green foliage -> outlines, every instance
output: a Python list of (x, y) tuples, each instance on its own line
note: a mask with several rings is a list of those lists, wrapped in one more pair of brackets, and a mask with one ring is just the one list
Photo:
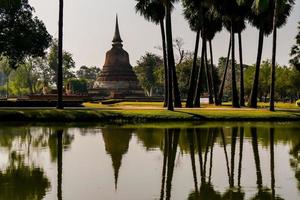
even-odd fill
[(154, 54), (150, 53), (147, 52), (146, 55), (142, 56), (137, 62), (137, 66), (133, 68), (143, 89), (145, 90), (147, 95), (150, 96), (154, 95), (159, 93), (159, 90), (161, 90), (161, 86), (159, 82), (159, 78), (155, 75), (159, 75), (158, 74), (154, 72), (158, 71), (162, 68), (163, 63), (162, 59), (158, 56)]
[(81, 95), (83, 94), (87, 94), (88, 90), (87, 92), (87, 81), (84, 79), (76, 79), (72, 78), (74, 79), (70, 79), (65, 82), (65, 86), (67, 94), (77, 94)]
[[(52, 42), (47, 58), (48, 60), (48, 64), (52, 71), (53, 77), (53, 78), (52, 82), (55, 83), (57, 82), (57, 76), (58, 58), (58, 43), (57, 39), (54, 39)], [(68, 52), (64, 51), (63, 54), (63, 80), (66, 80), (71, 78), (75, 78), (75, 74), (73, 70), (75, 67), (75, 62), (72, 57), (72, 54)]]
[(297, 100), (296, 103), (297, 106), (300, 107), (300, 100)]
[[(276, 100), (279, 100), (283, 101), (287, 98), (292, 99), (299, 97), (300, 89), (300, 72), (295, 69), (297, 68), (276, 65), (276, 70), (275, 94)], [(270, 84), (270, 78), (271, 66), (270, 59), (262, 62), (260, 69), (259, 83), (258, 92), (258, 98), (262, 99), (269, 96)], [(253, 82), (253, 79), (255, 71), (255, 66), (250, 66), (244, 65), (244, 87), (246, 96), (250, 94)], [(230, 80), (230, 73), (228, 73), (226, 79), (224, 91), (224, 94), (229, 95), (231, 90)], [(225, 62), (226, 64), (226, 58), (219, 58), (219, 64), (218, 69), (223, 77)], [(237, 67), (237, 81), (239, 84), (239, 67)], [(230, 71), (230, 66), (228, 70)]]
[(91, 67), (88, 67), (84, 65), (85, 66), (81, 66), (80, 69), (76, 71), (76, 74), (77, 78), (81, 79), (85, 79), (87, 81), (89, 89), (90, 88), (92, 88), (94, 82), (99, 74), (100, 74), (101, 70), (100, 68), (95, 66)]
[(34, 9), (29, 5), (28, 0), (17, 0), (9, 1), (5, 0), (1, 1), (0, 10), (0, 54), (6, 56), (12, 68), (17, 68), (19, 64), (23, 62), (26, 57), (37, 57), (45, 55), (45, 50), (50, 46), (51, 37), (47, 31), (45, 25), (37, 17), (33, 17), (32, 11), (33, 13)]
[(290, 64), (291, 64), (295, 67), (296, 67), (299, 72), (300, 70), (300, 21), (298, 24), (298, 33), (296, 37), (295, 36), (296, 42), (296, 43), (291, 49), (290, 55), (292, 58), (290, 60)]

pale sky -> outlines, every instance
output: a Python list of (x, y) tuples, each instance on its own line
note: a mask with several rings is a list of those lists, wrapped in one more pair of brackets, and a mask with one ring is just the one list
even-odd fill
[[(72, 53), (77, 67), (82, 65), (103, 67), (105, 58), (105, 54), (111, 47), (111, 42), (113, 37), (115, 24), (115, 15), (118, 14), (119, 20), (120, 31), (125, 50), (129, 53), (131, 64), (135, 65), (138, 59), (147, 52), (162, 53), (154, 47), (161, 46), (160, 27), (154, 24), (146, 21), (136, 13), (134, 8), (136, 0), (65, 0), (64, 19), (64, 49)], [(295, 42), (295, 37), (297, 33), (297, 22), (300, 21), (300, 0), (296, 0), (296, 4), (286, 26), (279, 30), (278, 35), (278, 48), (277, 61), (280, 65), (288, 64), (290, 48)], [(30, 4), (35, 8), (36, 14), (45, 24), (49, 33), (55, 37), (58, 37), (58, 0), (29, 0)], [(173, 38), (180, 37), (184, 39), (184, 49), (190, 51), (194, 50), (195, 33), (190, 31), (189, 27), (182, 14), (182, 8), (178, 2), (172, 15), (173, 25)], [(258, 31), (254, 28), (248, 26), (247, 30), (243, 32), (244, 60), (246, 64), (255, 64), (258, 38)], [(229, 37), (229, 32), (223, 31), (217, 35), (213, 42), (214, 48), (214, 62), (217, 63), (219, 57), (226, 56)], [(265, 41), (264, 45), (263, 59), (271, 58), (272, 37), (270, 36)]]

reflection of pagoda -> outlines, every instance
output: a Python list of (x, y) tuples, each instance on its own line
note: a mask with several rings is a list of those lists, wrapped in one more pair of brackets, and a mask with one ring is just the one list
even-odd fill
[(105, 149), (107, 153), (111, 156), (112, 161), (112, 165), (114, 169), (115, 187), (117, 190), (118, 176), (121, 165), (123, 155), (127, 153), (129, 146), (129, 144), (131, 137), (132, 130), (128, 129), (102, 129), (103, 137), (105, 145)]
[(99, 93), (103, 94), (108, 97), (114, 98), (135, 97), (144, 97), (144, 92), (139, 85), (137, 77), (133, 70), (132, 66), (130, 65), (129, 58), (129, 54), (123, 49), (122, 40), (120, 36), (119, 28), (118, 23), (118, 19), (117, 17), (116, 22), (115, 34), (113, 40), (112, 49), (106, 53), (106, 58), (105, 63), (101, 72), (99, 76), (95, 82), (93, 89), (98, 91)]

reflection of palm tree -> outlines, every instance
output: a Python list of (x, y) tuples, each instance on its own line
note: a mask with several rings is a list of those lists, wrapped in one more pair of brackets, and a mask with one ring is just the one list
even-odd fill
[(169, 152), (168, 159), (168, 168), (167, 172), (166, 189), (166, 200), (172, 199), (171, 198), (171, 191), (172, 183), (174, 168), (175, 160), (177, 151), (177, 147), (180, 134), (180, 129), (170, 129), (168, 134), (169, 134), (169, 149), (168, 154)]
[(189, 144), (190, 149), (190, 153), (192, 169), (194, 182), (195, 190), (196, 194), (198, 192), (198, 188), (197, 175), (195, 161), (195, 154), (194, 137), (194, 130), (192, 129), (187, 129), (187, 136)]
[(258, 189), (261, 189), (262, 187), (262, 175), (260, 165), (260, 160), (258, 146), (257, 132), (257, 128), (251, 127), (252, 144), (253, 151), (254, 155), (255, 164), (256, 168), (257, 180), (257, 185)]
[(229, 163), (227, 151), (226, 146), (226, 142), (224, 132), (224, 131), (221, 127), (221, 134), (223, 145), (225, 157), (226, 162), (227, 174), (229, 178), (229, 184), (231, 183), (230, 180), (230, 172)]
[(162, 176), (161, 189), (161, 193), (160, 198), (161, 200), (165, 197), (164, 196), (165, 180), (167, 159), (168, 157), (168, 150), (170, 143), (169, 145), (168, 138), (168, 132), (165, 128), (164, 139), (164, 152), (163, 165)]
[(62, 157), (63, 147), (62, 142), (63, 130), (59, 130), (56, 132), (57, 142), (57, 196), (58, 200), (62, 200)]
[(230, 182), (230, 186), (233, 187), (234, 187), (234, 175), (235, 157), (236, 141), (238, 130), (238, 128), (237, 127), (233, 127), (232, 129), (231, 146), (231, 165)]
[(244, 127), (240, 127), (240, 144), (239, 159), (238, 174), (238, 185), (239, 189), (241, 187), (240, 182), (241, 184), (241, 177), (242, 165), (243, 151), (244, 135)]
[(129, 143), (132, 135), (132, 130), (130, 129), (111, 129), (105, 128), (107, 129), (102, 129), (103, 137), (105, 145), (105, 149), (107, 153), (111, 156), (113, 168), (114, 168), (115, 189), (117, 189), (118, 177), (123, 155), (127, 153), (129, 147)]

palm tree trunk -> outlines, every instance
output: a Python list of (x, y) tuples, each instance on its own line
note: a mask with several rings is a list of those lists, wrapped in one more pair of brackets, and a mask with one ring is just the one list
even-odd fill
[(200, 107), (200, 101), (202, 86), (201, 88), (203, 72), (204, 68), (204, 62), (205, 46), (205, 41), (203, 37), (202, 39), (202, 47), (200, 68), (198, 72), (198, 74), (196, 86), (196, 91), (194, 92), (196, 92), (194, 100), (194, 107)]
[(167, 108), (172, 111), (174, 110), (173, 99), (173, 69), (175, 69), (175, 64), (173, 50), (172, 34), (171, 23), (171, 6), (169, 1), (165, 6), (166, 12), (166, 35), (167, 53), (167, 57), (168, 75), (168, 103)]
[(204, 56), (205, 60), (205, 65), (207, 85), (208, 89), (209, 97), (209, 104), (214, 104), (213, 96), (212, 81), (212, 76), (210, 72), (210, 67), (208, 63), (207, 54), (207, 43), (206, 45), (207, 40), (205, 40), (205, 58)]
[(239, 107), (239, 101), (237, 89), (236, 82), (235, 65), (235, 39), (234, 35), (233, 24), (232, 19), (231, 24), (231, 41), (232, 51), (231, 53), (232, 57), (231, 61), (232, 60), (231, 64), (232, 70), (231, 68), (232, 74), (232, 103), (232, 107), (237, 108)]
[(196, 36), (196, 40), (194, 53), (193, 64), (190, 78), (188, 94), (187, 98), (186, 105), (187, 108), (191, 108), (193, 107), (193, 103), (195, 92), (196, 87), (197, 77), (196, 75), (198, 70), (197, 69), (197, 64), (198, 52), (199, 46), (200, 34), (201, 30), (200, 28), (197, 32)]
[(161, 33), (162, 41), (163, 54), (164, 68), (164, 74), (165, 76), (164, 85), (165, 83), (164, 88), (164, 107), (167, 107), (168, 100), (167, 102), (168, 96), (168, 74), (167, 61), (166, 44), (165, 30), (164, 25), (163, 19), (161, 19), (160, 22)]
[(219, 98), (219, 102), (218, 102), (219, 104), (217, 105), (221, 105), (222, 101), (224, 88), (226, 79), (227, 72), (229, 64), (231, 49), (231, 37), (229, 43), (227, 58), (226, 63), (226, 65), (224, 71), (224, 72), (220, 88), (219, 89), (219, 95), (218, 93)]
[(244, 75), (243, 58), (242, 43), (242, 39), (241, 32), (238, 33), (239, 45), (239, 50), (240, 66), (240, 106), (245, 106), (244, 89)]
[[(175, 64), (174, 64), (172, 72), (173, 76), (173, 86), (174, 92), (173, 90), (174, 96), (174, 107), (179, 108), (183, 107), (182, 106), (180, 95), (180, 93), (178, 85), (178, 81), (176, 71)], [(173, 58), (174, 60), (174, 55)]]
[(63, 45), (63, 5), (64, 1), (63, 0), (59, 0), (59, 29), (58, 48), (58, 60), (57, 79), (57, 94), (58, 92), (57, 101), (57, 109), (63, 109), (63, 68)]
[(210, 59), (211, 63), (210, 72), (212, 78), (213, 88), (215, 101), (215, 105), (219, 105), (219, 101), (217, 91), (216, 79), (215, 81), (214, 77), (216, 76), (213, 76), (213, 66), (214, 68), (213, 57), (212, 42), (212, 40), (209, 40), (210, 54)]
[(257, 108), (257, 99), (258, 91), (259, 77), (260, 67), (262, 52), (263, 47), (263, 43), (264, 37), (263, 28), (260, 28), (259, 33), (258, 51), (257, 54), (256, 67), (255, 72), (254, 79), (251, 92), (250, 97), (248, 104), (249, 107), (253, 108)]
[(275, 105), (274, 107), (275, 101), (275, 74), (276, 56), (276, 51), (277, 33), (277, 26), (276, 28), (277, 20), (277, 8), (278, 4), (277, 0), (275, 0), (274, 5), (275, 3), (274, 9), (273, 26), (273, 41), (272, 58), (271, 76), (270, 97), (270, 111), (275, 111)]

